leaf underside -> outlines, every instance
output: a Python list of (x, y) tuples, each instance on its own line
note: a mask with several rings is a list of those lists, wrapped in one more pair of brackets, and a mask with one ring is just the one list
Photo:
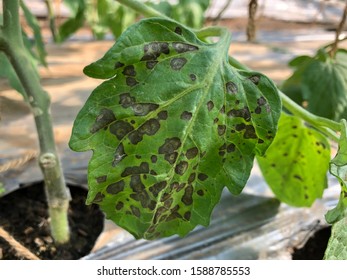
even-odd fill
[(305, 206), (309, 207), (317, 198), (321, 198), (324, 190), (327, 186), (327, 179), (326, 175), (328, 170), (330, 158), (330, 147), (329, 143), (325, 137), (314, 129), (305, 126), (300, 118), (283, 114), (282, 115), (279, 122), (278, 132), (275, 139), (263, 158), (257, 158), (260, 167), (265, 179), (278, 199), (288, 204), (299, 207)]
[(263, 154), (274, 138), (281, 109), (280, 99), (272, 82), (260, 73), (238, 71), (228, 64), (229, 37), (213, 44), (207, 44), (199, 40), (194, 33), (176, 22), (162, 19), (146, 19), (132, 26), (121, 35), (114, 46), (98, 61), (86, 67), (84, 72), (89, 76), (108, 80), (95, 89), (76, 118), (69, 145), (75, 151), (94, 150), (88, 169), (89, 192), (87, 203), (98, 203), (109, 218), (138, 238), (152, 239), (177, 234), (184, 236), (197, 225), (208, 225), (212, 210), (220, 198), (222, 190), (226, 185), (233, 194), (240, 194), (250, 174), (255, 154)]

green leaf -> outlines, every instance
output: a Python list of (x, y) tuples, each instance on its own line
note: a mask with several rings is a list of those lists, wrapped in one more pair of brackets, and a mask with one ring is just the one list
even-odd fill
[(314, 129), (305, 126), (298, 117), (282, 114), (279, 123), (278, 132), (274, 141), (267, 151), (264, 158), (257, 157), (257, 159), (265, 179), (278, 199), (288, 204), (299, 207), (306, 206), (311, 206), (315, 199), (322, 197), (323, 191), (327, 186), (327, 181), (326, 176), (328, 169), (330, 158), (330, 148), (329, 143), (325, 137)]
[(86, 7), (84, 1), (84, 0), (73, 1), (69, 0), (71, 1), (66, 1), (66, 3), (73, 13), (73, 17), (70, 18), (65, 21), (59, 28), (59, 41), (62, 42), (65, 40), (83, 26), (85, 21), (85, 13)]
[(36, 18), (30, 11), (23, 1), (20, 1), (20, 5), (24, 13), (25, 18), (28, 24), (32, 30), (34, 34), (35, 44), (39, 60), (44, 66), (47, 66), (46, 57), (47, 53), (46, 53), (44, 44), (41, 32), (41, 28)]
[(10, 86), (18, 92), (25, 98), (26, 94), (25, 95), (25, 91), (17, 75), (12, 66), (5, 55), (4, 54), (0, 52), (0, 66), (1, 64), (0, 71), (0, 77), (3, 77), (8, 79)]
[(115, 45), (98, 61), (86, 67), (84, 72), (91, 77), (109, 79), (95, 89), (76, 118), (69, 144), (74, 151), (93, 150), (93, 155), (89, 163), (88, 172), (89, 192), (87, 202), (99, 204), (108, 217), (138, 238), (143, 237), (149, 239), (177, 234), (183, 236), (199, 224), (208, 225), (212, 210), (220, 198), (222, 190), (226, 185), (233, 194), (240, 194), (249, 177), (255, 154), (264, 154), (276, 133), (281, 104), (275, 86), (268, 78), (257, 72), (238, 71), (228, 63), (230, 35), (226, 30), (218, 43), (207, 44), (199, 40), (192, 31), (174, 21), (153, 18), (140, 21), (129, 28), (119, 37)]
[(324, 259), (327, 260), (347, 260), (347, 219), (345, 216), (344, 218), (335, 223), (332, 228), (331, 236), (329, 240), (327, 248), (325, 252)]
[(284, 81), (281, 87), (281, 90), (289, 97), (298, 104), (302, 105), (304, 100), (301, 87), (303, 74), (308, 65), (313, 61), (313, 58), (308, 56), (298, 56), (289, 62), (288, 65), (291, 67), (296, 68), (296, 69), (293, 73), (288, 79)]
[(308, 105), (307, 109), (311, 112), (317, 115), (338, 121), (343, 118), (347, 118), (347, 54), (344, 52), (337, 52), (335, 60), (329, 59), (324, 61), (317, 59), (310, 63), (305, 70), (302, 77), (302, 84), (301, 86), (304, 99), (308, 100)]

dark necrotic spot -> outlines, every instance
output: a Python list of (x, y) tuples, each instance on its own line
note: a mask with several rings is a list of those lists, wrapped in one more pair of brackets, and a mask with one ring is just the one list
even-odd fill
[(154, 176), (158, 175), (154, 170), (150, 170), (150, 174)]
[(175, 49), (177, 53), (182, 53), (186, 52), (195, 51), (199, 49), (198, 47), (190, 44), (179, 42), (176, 42), (172, 43), (173, 48)]
[(175, 173), (181, 175), (183, 175), (186, 171), (188, 167), (188, 162), (184, 161), (182, 161), (178, 163), (175, 168)]
[(207, 107), (208, 111), (211, 111), (214, 107), (214, 103), (212, 101), (208, 101), (207, 103)]
[(294, 175), (294, 179), (295, 178), (299, 180), (302, 181), (302, 177), (298, 175)]
[(243, 136), (246, 139), (256, 139), (257, 137), (257, 135), (256, 135), (254, 127), (251, 125), (247, 125), (245, 128), (245, 132)]
[(102, 109), (101, 109), (100, 113), (97, 117), (91, 129), (90, 130), (91, 133), (94, 133), (105, 127), (116, 120), (116, 118), (112, 110), (104, 108)]
[(181, 28), (177, 26), (174, 31), (176, 34), (181, 35), (182, 35), (182, 29)]
[(130, 93), (124, 93), (120, 95), (120, 100), (119, 104), (121, 104), (123, 108), (127, 108), (131, 106), (135, 103), (135, 98), (131, 96), (130, 97)]
[(95, 196), (93, 200), (93, 203), (98, 203), (102, 202), (103, 198), (104, 200), (105, 195), (99, 192), (95, 195)]
[(225, 106), (224, 104), (220, 110), (220, 113), (223, 114), (225, 113)]
[(138, 159), (141, 159), (143, 157), (140, 155), (136, 155), (134, 156)]
[(253, 75), (247, 79), (251, 80), (250, 81), (256, 85), (258, 85), (260, 80), (260, 76), (258, 75)]
[(147, 61), (146, 64), (146, 68), (151, 69), (153, 69), (156, 65), (156, 64), (159, 62), (155, 60), (153, 61)]
[(193, 173), (189, 176), (188, 180), (188, 184), (191, 184), (195, 179), (196, 175), (197, 174)]
[(117, 61), (114, 66), (114, 69), (117, 69), (122, 67), (126, 64), (120, 63), (122, 62)]
[(204, 195), (204, 191), (202, 190), (198, 190), (197, 193), (199, 196), (203, 196)]
[(106, 189), (107, 193), (115, 195), (116, 194), (123, 191), (124, 189), (125, 184), (123, 180), (119, 181), (115, 183), (108, 185)]
[(106, 181), (107, 179), (107, 175), (102, 175), (104, 176), (100, 176), (96, 178), (97, 183), (102, 183)]
[(132, 131), (128, 136), (128, 138), (132, 144), (136, 145), (137, 144), (143, 140), (143, 135), (139, 132), (136, 130), (134, 131)]
[(136, 207), (132, 205), (130, 207), (133, 215), (139, 218), (141, 214), (139, 208)]
[(264, 142), (264, 140), (260, 139), (258, 139), (258, 144), (263, 144)]
[(157, 161), (157, 156), (156, 155), (152, 155), (151, 157), (151, 161), (152, 163), (156, 163)]
[(203, 173), (199, 173), (198, 175), (198, 179), (201, 181), (205, 181), (208, 177), (207, 175)]
[(262, 112), (261, 107), (257, 106), (255, 110), (256, 115), (257, 114), (261, 114), (261, 110)]
[(150, 136), (155, 134), (159, 129), (160, 128), (160, 124), (158, 120), (153, 118), (148, 120), (145, 123), (139, 127), (138, 131), (142, 134), (146, 134)]
[(164, 208), (165, 206), (168, 210), (170, 208), (173, 202), (173, 198), (169, 197), (171, 198), (166, 199), (164, 203)]
[(172, 153), (178, 149), (181, 145), (181, 142), (179, 138), (177, 137), (172, 137), (174, 138), (169, 138), (165, 139), (165, 141), (163, 145), (159, 147), (158, 152), (160, 154), (168, 154)]
[(131, 77), (127, 77), (126, 80), (126, 84), (131, 87), (135, 86), (139, 83), (135, 78)]
[(193, 147), (189, 149), (188, 149), (186, 153), (186, 155), (187, 159), (191, 159), (196, 157), (198, 153), (198, 151), (199, 151), (197, 147)]
[(156, 110), (159, 106), (159, 105), (151, 103), (138, 103), (131, 105), (131, 106), (134, 112), (135, 116), (144, 116), (148, 114), (150, 112)]
[(244, 107), (243, 109), (233, 109), (231, 110), (227, 113), (228, 117), (240, 117), (246, 120), (246, 121), (250, 121), (251, 117), (251, 115), (248, 107)]
[(122, 73), (127, 76), (136, 76), (136, 72), (134, 67), (133, 65), (129, 65), (125, 67)]
[(214, 123), (218, 123), (219, 119), (217, 118), (215, 118), (214, 121)]
[(267, 101), (266, 100), (263, 96), (257, 99), (257, 104), (260, 106), (267, 104)]
[(166, 208), (162, 206), (158, 208), (154, 215), (153, 222), (156, 223), (157, 223), (158, 219), (166, 210)]
[(218, 135), (220, 136), (224, 135), (226, 130), (226, 126), (224, 125), (218, 125), (217, 131), (218, 129)]
[(168, 117), (168, 112), (166, 111), (162, 111), (157, 114), (159, 115), (157, 115), (160, 120), (166, 120)]
[(113, 167), (115, 167), (120, 161), (124, 159), (127, 155), (124, 150), (124, 147), (122, 143), (120, 143), (117, 148), (115, 152), (114, 158), (112, 164)]
[(124, 207), (124, 203), (120, 201), (116, 204), (116, 210), (120, 210)]
[(181, 114), (180, 118), (183, 120), (190, 120), (192, 117), (192, 113), (190, 112), (185, 111)]
[(188, 211), (184, 214), (184, 218), (189, 221), (191, 217), (191, 213), (192, 212)]
[(160, 53), (169, 54), (169, 52), (170, 52), (168, 43), (164, 42), (152, 42), (150, 43), (145, 45), (144, 48), (144, 55), (141, 59), (141, 61), (154, 61), (162, 54)]
[(231, 82), (227, 82), (226, 85), (226, 87), (227, 93), (232, 94), (236, 94), (238, 92), (238, 88), (236, 84), (230, 81)]
[(232, 143), (227, 146), (227, 152), (229, 152), (227, 153), (234, 152), (236, 147), (235, 144)]
[(175, 163), (178, 156), (178, 153), (176, 152), (172, 152), (174, 153), (166, 154), (164, 155), (164, 159), (170, 163), (170, 164), (174, 164)]
[(177, 70), (177, 71), (179, 70), (186, 64), (187, 60), (186, 58), (174, 58), (170, 61), (170, 65), (173, 70)]
[(141, 202), (142, 207), (146, 208), (149, 206), (150, 202), (150, 198), (147, 192), (146, 192), (144, 184), (142, 183), (140, 175), (132, 175), (131, 178), (130, 182), (130, 186), (134, 192), (135, 193), (130, 194), (130, 197), (135, 200)]
[(190, 185), (188, 185), (185, 189), (183, 196), (182, 195), (181, 201), (186, 205), (191, 205), (193, 202), (192, 196), (193, 194), (193, 187)]
[(120, 120), (110, 125), (110, 132), (115, 135), (118, 139), (119, 140), (123, 139), (124, 137), (125, 136), (134, 129), (132, 125), (126, 121)]
[(159, 182), (153, 185), (149, 188), (149, 190), (156, 198), (160, 192), (166, 187), (167, 183), (166, 181), (161, 181), (163, 182)]
[(196, 79), (196, 75), (194, 74), (190, 74), (189, 76), (192, 81), (195, 81)]
[(241, 131), (246, 128), (246, 124), (242, 123), (238, 124), (237, 123), (235, 127), (236, 131)]
[(124, 171), (122, 172), (121, 176), (124, 177), (131, 175), (146, 174), (150, 173), (149, 172), (149, 164), (147, 162), (143, 162), (138, 166), (126, 167)]

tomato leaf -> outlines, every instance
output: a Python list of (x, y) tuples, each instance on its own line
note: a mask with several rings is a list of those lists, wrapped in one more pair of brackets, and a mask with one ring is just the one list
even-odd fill
[(109, 218), (138, 238), (152, 239), (177, 234), (184, 236), (197, 225), (208, 225), (212, 210), (220, 198), (222, 190), (226, 185), (233, 194), (240, 194), (249, 177), (255, 154), (264, 154), (275, 135), (281, 110), (281, 104), (275, 86), (268, 78), (257, 72), (238, 71), (229, 64), (228, 55), (230, 36), (228, 32), (216, 43), (208, 44), (199, 40), (193, 31), (174, 21), (154, 18), (143, 20), (128, 28), (118, 39), (115, 45), (99, 60), (85, 68), (85, 73), (94, 78), (108, 79), (95, 89), (76, 118), (69, 144), (74, 151), (94, 150), (89, 165), (88, 176), (89, 186), (88, 203), (98, 203)]
[(316, 199), (322, 197), (323, 191), (327, 186), (327, 180), (326, 175), (328, 170), (330, 158), (330, 148), (329, 143), (325, 137), (315, 130), (305, 126), (303, 122), (297, 117), (284, 114), (280, 118), (278, 132), (274, 141), (267, 151), (264, 158), (257, 157), (257, 159), (265, 179), (278, 199), (288, 204), (299, 207), (304, 206), (311, 206)]

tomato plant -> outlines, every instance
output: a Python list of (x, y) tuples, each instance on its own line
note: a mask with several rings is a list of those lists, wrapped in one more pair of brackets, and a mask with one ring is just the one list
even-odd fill
[[(118, 39), (112, 48), (99, 60), (86, 67), (84, 71), (88, 76), (105, 80), (91, 95), (75, 120), (69, 147), (76, 151), (94, 150), (88, 169), (89, 193), (87, 202), (99, 204), (108, 217), (138, 238), (152, 239), (177, 234), (183, 236), (199, 224), (208, 225), (211, 212), (219, 200), (222, 190), (225, 186), (234, 194), (239, 194), (247, 182), (256, 156), (266, 180), (277, 197), (286, 203), (297, 206), (309, 206), (320, 197), (327, 186), (326, 175), (330, 163), (330, 172), (341, 181), (342, 195), (338, 206), (327, 214), (328, 221), (334, 222), (333, 233), (325, 258), (345, 258), (346, 250), (339, 250), (341, 239), (345, 240), (346, 149), (346, 121), (339, 122), (315, 115), (302, 108), (275, 87), (272, 81), (262, 74), (252, 71), (228, 55), (230, 36), (227, 30), (217, 27), (195, 30), (175, 21), (136, 1), (118, 0), (122, 3), (149, 17), (129, 27)], [(334, 160), (330, 161), (330, 150), (329, 139), (339, 143), (340, 149)], [(218, 37), (218, 41), (210, 41), (208, 37)], [(330, 59), (336, 61), (335, 53)], [(282, 103), (286, 112), (282, 111)]]

